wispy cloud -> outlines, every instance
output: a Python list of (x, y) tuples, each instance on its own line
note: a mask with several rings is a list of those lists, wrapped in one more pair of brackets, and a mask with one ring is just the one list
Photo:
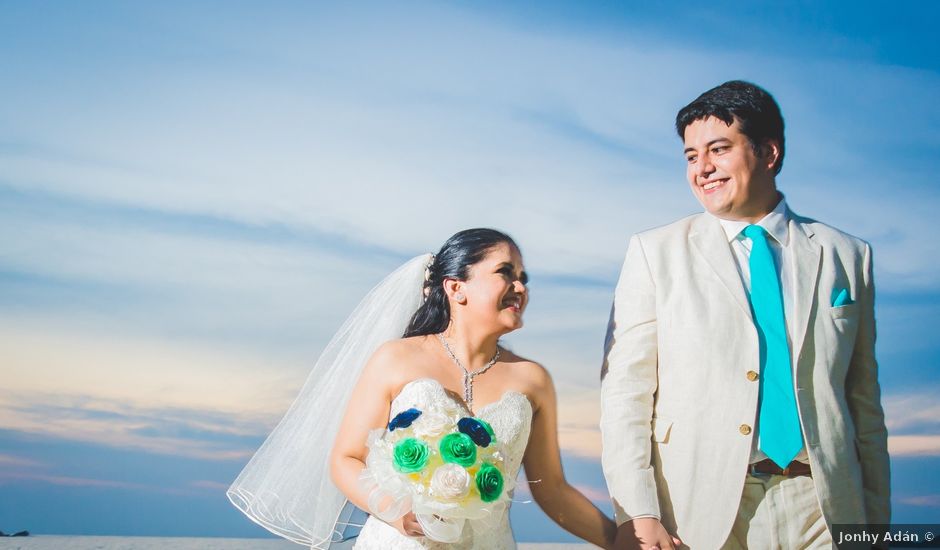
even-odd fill
[[(206, 492), (219, 493), (228, 487), (225, 484), (209, 480), (195, 480), (185, 484), (165, 484), (143, 483), (120, 478), (125, 475), (123, 469), (114, 472), (119, 478), (115, 479), (99, 476), (77, 475), (69, 461), (62, 461), (61, 457), (49, 453), (45, 460), (7, 454), (0, 454), (0, 486), (13, 484), (24, 485), (42, 484), (73, 488), (90, 488), (148, 492), (152, 494), (164, 494), (182, 496), (201, 494)], [(34, 443), (49, 437), (54, 444), (61, 444), (61, 434), (43, 432), (32, 429), (27, 437)], [(12, 444), (11, 432), (4, 431), (5, 444)], [(218, 456), (204, 456), (197, 454), (194, 458), (218, 460)], [(84, 434), (74, 434), (80, 440)], [(109, 472), (111, 466), (106, 466), (103, 470)], [(185, 452), (177, 456), (185, 456)]]
[(187, 497), (203, 493), (207, 490), (211, 492), (220, 492), (220, 484), (213, 482), (204, 481), (191, 483), (189, 487), (170, 487), (104, 479), (85, 478), (37, 473), (0, 471), (0, 486), (18, 483), (37, 483), (76, 488), (89, 488), (136, 491)]
[(940, 507), (940, 494), (930, 494), (932, 495), (912, 496), (902, 496), (897, 498), (898, 502), (908, 505), (935, 508)]
[[(141, 111), (136, 104), (111, 103), (82, 111), (39, 135), (59, 150), (80, 151), (99, 162), (76, 162), (73, 157), (48, 155), (49, 146), (27, 153), (20, 149), (7, 152), (4, 159), (11, 184), (158, 210), (205, 214), (252, 223), (274, 223), (329, 232), (394, 250), (425, 250), (459, 227), (496, 224), (517, 233), (536, 263), (554, 270), (582, 272), (618, 262), (627, 233), (664, 222), (697, 208), (684, 188), (678, 141), (671, 131), (671, 114), (700, 87), (695, 61), (709, 57), (708, 53), (625, 41), (583, 40), (503, 26), (459, 10), (437, 9), (442, 23), (459, 21), (463, 32), (437, 43), (445, 25), (423, 28), (402, 41), (401, 30), (383, 23), (396, 13), (356, 14), (357, 23), (377, 33), (351, 43), (343, 33), (325, 33), (309, 38), (309, 48), (298, 48), (292, 31), (256, 45), (256, 53), (298, 62), (316, 61), (322, 69), (297, 76), (297, 88), (311, 93), (284, 93), (251, 78), (238, 79), (239, 100), (222, 91), (232, 87), (229, 69), (206, 67), (205, 75), (171, 74), (161, 86), (133, 87), (138, 97), (161, 96), (154, 109)], [(739, 55), (718, 62), (723, 70), (763, 75), (797, 121), (787, 174), (794, 173), (795, 207), (831, 220), (832, 213), (858, 232), (877, 235), (884, 222), (874, 226), (864, 214), (876, 206), (900, 222), (912, 203), (903, 196), (859, 193), (832, 203), (827, 196), (845, 193), (842, 185), (830, 193), (802, 182), (814, 173), (813, 156), (871, 174), (870, 158), (857, 159), (847, 137), (864, 134), (852, 109), (881, 96), (887, 81), (897, 94), (926, 100), (937, 79), (921, 72), (859, 64), (846, 68), (834, 61), (778, 58), (772, 72), (758, 56)], [(812, 102), (818, 96), (780, 75), (807, 72), (822, 74), (838, 71), (844, 81), (858, 81), (854, 103)], [(433, 208), (441, 188), (474, 189), (461, 195), (461, 208)], [(245, 47), (243, 34), (215, 33), (215, 48)], [(923, 117), (902, 117), (912, 136), (933, 136)], [(210, 104), (186, 102), (194, 87), (221, 97)], [(368, 75), (350, 68), (350, 59), (370, 58)], [(342, 26), (353, 15), (342, 11), (322, 16)], [(134, 126), (152, 130), (134, 141), (123, 138)], [(441, 80), (441, 71), (457, 63), (468, 68)], [(820, 140), (814, 136), (836, 129), (845, 140)], [(163, 121), (188, 120), (185, 135)], [(882, 257), (889, 258), (899, 242), (884, 242)], [(917, 227), (897, 225), (903, 235), (917, 235)], [(917, 216), (917, 226), (933, 227), (931, 219)], [(512, 209), (492, 208), (493, 196)], [(374, 47), (396, 42), (397, 48)], [(844, 209), (846, 199), (858, 206)]]
[(940, 435), (890, 435), (888, 439), (888, 449), (891, 456), (896, 457), (931, 456), (940, 456)]
[(0, 427), (67, 440), (93, 442), (119, 448), (138, 449), (165, 455), (223, 460), (247, 460), (286, 409), (306, 375), (306, 367), (283, 361), (254, 358), (238, 353), (218, 353), (204, 347), (117, 337), (44, 325), (43, 330), (28, 322), (0, 331), (5, 366), (11, 374), (0, 394)]
[(558, 389), (559, 398), (558, 419), (560, 446), (564, 451), (573, 455), (588, 458), (599, 458), (601, 450), (601, 438), (599, 429), (600, 407), (600, 392), (596, 389), (587, 389), (561, 385)]
[(899, 433), (908, 433), (920, 431), (927, 429), (940, 433), (940, 403), (937, 399), (937, 389), (930, 387), (914, 392), (907, 392), (900, 394), (886, 395), (883, 399), (883, 405), (886, 411), (886, 423), (890, 432)]
[(20, 473), (0, 472), (0, 484), (21, 481), (35, 481), (57, 485), (71, 487), (86, 487), (109, 488), (138, 490), (143, 489), (150, 489), (147, 486), (140, 484), (99, 479), (93, 479), (50, 475), (34, 473)]
[(889, 433), (889, 451), (893, 457), (917, 457), (940, 456), (940, 407), (936, 399), (936, 389), (931, 385), (915, 391), (907, 391), (903, 393), (883, 395), (883, 405), (885, 409), (886, 423)]
[[(940, 456), (940, 405), (936, 403), (935, 393), (929, 389), (917, 393), (887, 394), (883, 398), (889, 435), (889, 452), (893, 457)], [(596, 459), (600, 457), (602, 442), (599, 429), (600, 395), (598, 390), (579, 388), (575, 386), (561, 386), (559, 390), (559, 438), (562, 448), (572, 455)]]
[(202, 480), (197, 480), (190, 483), (191, 486), (199, 489), (203, 489), (208, 490), (214, 492), (222, 492), (228, 490), (229, 484), (217, 482), (218, 481)]
[(0, 397), (0, 404), (5, 412), (2, 428), (66, 440), (90, 442), (126, 449), (135, 449), (166, 455), (217, 460), (247, 460), (261, 442), (270, 425), (261, 426), (232, 418), (224, 419), (202, 410), (162, 409), (136, 409), (125, 402), (108, 402), (93, 398), (77, 399), (73, 397), (27, 394), (14, 399), (7, 392)]
[(20, 457), (13, 455), (0, 453), (0, 466), (7, 468), (35, 468), (44, 466), (44, 463), (34, 460)]
[[(4, 412), (0, 428), (67, 440), (91, 442), (119, 448), (144, 450), (152, 453), (217, 460), (245, 460), (252, 454), (289, 404), (289, 400), (268, 402), (271, 408), (265, 409), (263, 400), (249, 401), (250, 390), (243, 395), (229, 395), (225, 401), (216, 400), (215, 407), (197, 390), (191, 393), (167, 392), (167, 396), (147, 395), (155, 388), (151, 387), (135, 396), (133, 392), (109, 396), (107, 391), (98, 393), (88, 385), (57, 394), (52, 387), (42, 391), (19, 388), (0, 390), (0, 407)], [(165, 377), (160, 384), (167, 389), (178, 381)], [(239, 385), (246, 381), (229, 385), (237, 393)], [(92, 393), (80, 393), (79, 389)]]

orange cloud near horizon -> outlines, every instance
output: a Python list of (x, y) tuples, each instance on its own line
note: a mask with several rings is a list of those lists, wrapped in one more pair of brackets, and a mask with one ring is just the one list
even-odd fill
[[(248, 460), (257, 445), (243, 440), (259, 441), (270, 431), (293, 400), (307, 374), (307, 365), (276, 363), (266, 359), (171, 342), (96, 333), (59, 326), (0, 319), (0, 345), (4, 350), (4, 388), (0, 390), (0, 428), (70, 440), (82, 441), (155, 453), (215, 460)], [(940, 424), (935, 419), (936, 405), (931, 391), (884, 397), (890, 430), (889, 449), (893, 457), (940, 456), (940, 433)], [(560, 384), (559, 389), (559, 442), (564, 453), (598, 461), (602, 445), (598, 424), (600, 414), (599, 389)], [(0, 465), (22, 459), (0, 454)], [(896, 433), (920, 429), (927, 433)]]

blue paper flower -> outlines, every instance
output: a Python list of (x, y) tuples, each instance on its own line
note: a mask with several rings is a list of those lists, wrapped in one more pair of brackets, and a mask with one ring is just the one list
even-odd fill
[(390, 432), (400, 428), (408, 428), (422, 413), (421, 411), (415, 408), (410, 408), (396, 415), (389, 423), (387, 428)]
[(465, 417), (458, 420), (458, 431), (469, 436), (479, 447), (488, 447), (495, 438), (492, 428), (484, 421), (480, 419), (471, 417)]

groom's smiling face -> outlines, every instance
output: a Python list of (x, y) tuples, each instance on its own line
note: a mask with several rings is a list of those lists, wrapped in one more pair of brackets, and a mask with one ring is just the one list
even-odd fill
[(755, 150), (747, 136), (740, 131), (740, 124), (736, 118), (730, 126), (718, 118), (710, 117), (692, 122), (684, 130), (684, 143), (687, 166), (687, 177), (693, 193), (707, 211), (720, 218), (756, 222), (773, 210), (779, 200), (776, 189), (774, 167), (777, 156), (776, 146), (771, 140)]

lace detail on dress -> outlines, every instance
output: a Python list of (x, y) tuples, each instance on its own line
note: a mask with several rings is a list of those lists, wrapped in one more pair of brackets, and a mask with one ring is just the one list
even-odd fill
[[(498, 516), (478, 521), (467, 521), (460, 541), (452, 544), (444, 544), (421, 537), (412, 538), (401, 535), (396, 529), (373, 517), (369, 517), (353, 548), (360, 550), (479, 549), (516, 549), (515, 543), (509, 523), (508, 506), (501, 509)], [(500, 399), (479, 409), (476, 416), (485, 420), (490, 424), (498, 440), (504, 443), (507, 456), (507, 474), (517, 477), (528, 440), (531, 426), (532, 410), (530, 402), (524, 394), (507, 390)], [(465, 406), (450, 395), (440, 383), (433, 379), (423, 378), (407, 383), (391, 404), (390, 419), (406, 409), (414, 407), (422, 410), (455, 405), (466, 412)]]

